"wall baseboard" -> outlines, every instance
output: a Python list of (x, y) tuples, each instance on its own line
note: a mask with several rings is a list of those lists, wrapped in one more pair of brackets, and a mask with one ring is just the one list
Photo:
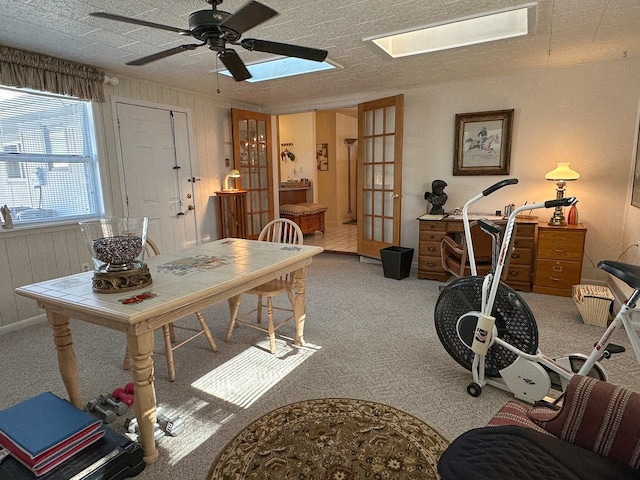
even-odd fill
[(46, 323), (47, 321), (46, 314), (42, 314), (35, 317), (20, 321), (4, 326), (0, 327), (0, 335), (1, 335), (19, 330), (41, 323)]

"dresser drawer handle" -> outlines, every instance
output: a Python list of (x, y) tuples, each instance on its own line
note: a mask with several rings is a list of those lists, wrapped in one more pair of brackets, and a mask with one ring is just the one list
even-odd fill
[(517, 271), (509, 271), (509, 276), (513, 276), (514, 277), (518, 275), (520, 273)]
[(563, 271), (563, 267), (561, 266), (553, 266), (552, 269), (552, 271), (557, 272), (561, 272)]
[(513, 254), (512, 252), (511, 258), (512, 258), (516, 259), (521, 257), (521, 255), (519, 253), (515, 252)]
[(554, 252), (559, 253), (564, 253), (567, 251), (563, 249), (553, 249)]
[(550, 276), (550, 280), (558, 282), (561, 281), (563, 281), (563, 278), (551, 277)]
[(432, 252), (436, 251), (436, 247), (433, 246), (429, 246), (427, 249), (427, 250)]
[(432, 267), (434, 267), (436, 264), (433, 262), (427, 262), (427, 266)]

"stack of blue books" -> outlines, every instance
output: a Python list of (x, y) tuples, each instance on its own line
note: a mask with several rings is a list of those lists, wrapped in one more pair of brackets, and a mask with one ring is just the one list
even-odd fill
[(103, 436), (102, 421), (50, 392), (45, 392), (4, 410), (0, 411), (0, 446), (6, 448), (14, 458), (24, 465), (37, 476), (41, 476), (80, 452)]

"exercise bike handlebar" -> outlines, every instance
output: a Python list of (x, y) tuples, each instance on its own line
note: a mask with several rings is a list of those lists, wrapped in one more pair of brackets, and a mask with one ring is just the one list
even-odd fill
[(500, 181), (482, 191), (481, 193), (468, 200), (464, 205), (462, 211), (463, 222), (465, 234), (465, 239), (467, 246), (467, 253), (472, 277), (477, 275), (475, 256), (473, 249), (473, 243), (471, 239), (469, 218), (468, 217), (468, 211), (470, 206), (474, 203), (489, 195), (497, 190), (509, 185), (513, 185), (518, 183), (518, 179), (513, 178)]
[(561, 207), (565, 207), (575, 205), (579, 200), (575, 197), (564, 197), (566, 198), (559, 199), (549, 200), (544, 203), (545, 208)]
[(512, 179), (506, 179), (499, 182), (493, 185), (482, 191), (482, 196), (487, 196), (499, 189), (500, 189), (506, 186), (511, 185), (517, 184), (519, 180), (515, 178), (510, 178)]

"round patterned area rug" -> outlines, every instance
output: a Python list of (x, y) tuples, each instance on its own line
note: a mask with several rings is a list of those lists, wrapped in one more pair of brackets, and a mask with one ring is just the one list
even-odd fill
[(209, 471), (208, 480), (278, 479), (317, 480), (438, 479), (437, 462), (449, 443), (437, 431), (415, 417), (389, 406), (369, 401), (350, 399), (317, 399), (296, 403), (279, 408), (258, 419), (238, 434), (217, 457)]

